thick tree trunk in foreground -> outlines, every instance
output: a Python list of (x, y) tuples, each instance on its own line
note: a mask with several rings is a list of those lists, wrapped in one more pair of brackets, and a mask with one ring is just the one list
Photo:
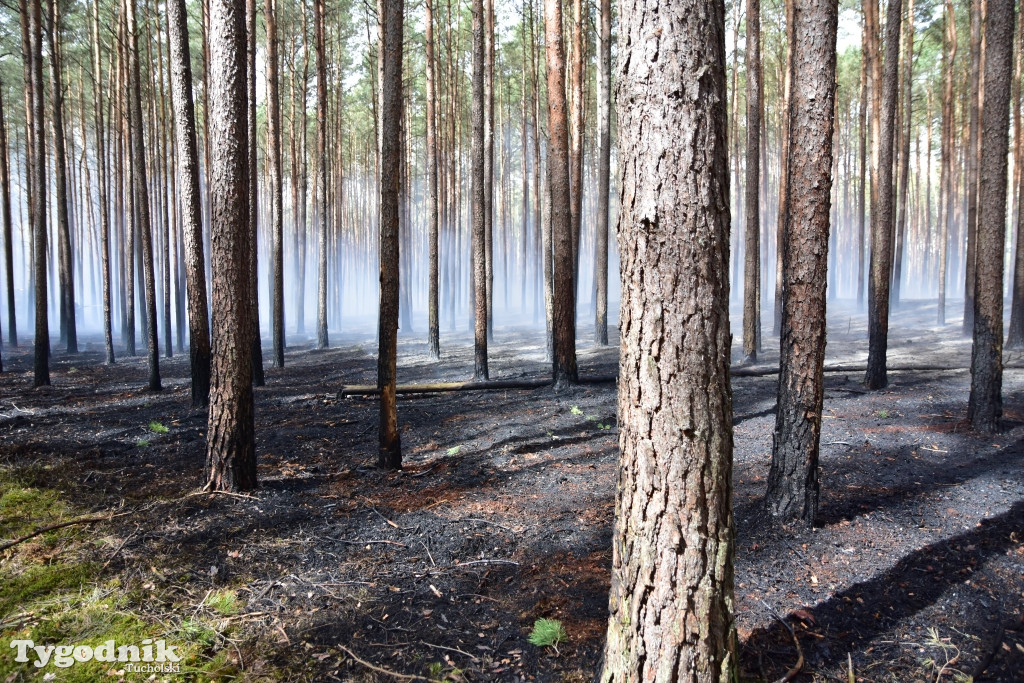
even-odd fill
[(381, 146), (380, 225), (380, 297), (378, 339), (378, 386), (381, 390), (378, 463), (382, 468), (397, 469), (401, 467), (401, 447), (395, 394), (399, 293), (400, 166), (403, 162), (401, 153), (403, 33), (403, 0), (379, 0), (378, 5), (381, 22), (379, 47), (382, 57), (382, 70), (380, 120)]
[(745, 222), (743, 337), (743, 352), (744, 362), (755, 363), (760, 349), (761, 331), (760, 313), (761, 309), (760, 286), (760, 217), (759, 194), (760, 172), (760, 139), (761, 113), (763, 105), (760, 46), (760, 0), (747, 0), (746, 5), (746, 70), (747, 76), (746, 167), (744, 208)]
[(622, 288), (619, 411), (621, 453), (614, 534), (609, 623), (601, 682), (674, 681), (731, 683), (737, 674), (733, 612), (734, 533), (731, 502), (732, 400), (729, 373), (730, 339), (728, 308), (729, 237), (727, 135), (724, 5), (716, 0), (685, 0), (661, 6), (651, 0), (634, 0), (620, 6), (619, 53), (622, 65), (617, 98), (623, 202), (619, 222)]
[(998, 431), (1002, 414), (1003, 277), (1007, 195), (1009, 128), (1009, 98), (1012, 69), (1012, 52), (1014, 16), (1014, 0), (988, 0), (985, 25), (985, 91), (981, 127), (981, 160), (979, 178), (979, 217), (976, 248), (977, 287), (975, 294), (971, 389), (968, 407), (968, 418), (975, 429), (986, 432)]
[(562, 39), (562, 14), (560, 0), (544, 0), (547, 53), (547, 76), (549, 141), (548, 166), (550, 199), (549, 206), (552, 262), (553, 270), (553, 370), (556, 389), (576, 384), (578, 375), (575, 348), (575, 291), (570, 182), (570, 162), (565, 89), (565, 57)]
[(595, 343), (600, 346), (608, 345), (608, 251), (610, 208), (610, 167), (611, 137), (610, 132), (612, 99), (611, 88), (611, 0), (599, 0), (598, 65), (597, 91), (598, 123), (597, 215), (595, 273)]
[(211, 184), (211, 237), (213, 348), (206, 465), (207, 489), (234, 491), (253, 489), (257, 484), (253, 412), (250, 261), (247, 56), (246, 0), (210, 0), (209, 116), (212, 162), (209, 180)]
[(877, 219), (872, 222), (868, 307), (869, 349), (865, 387), (876, 390), (887, 386), (886, 360), (889, 317), (889, 301), (892, 266), (892, 230), (894, 221), (893, 146), (897, 100), (900, 30), (902, 15), (902, 0), (889, 0), (887, 11), (885, 46), (886, 53), (882, 87), (882, 115), (880, 132), (877, 195)]
[(792, 91), (788, 114), (791, 133), (783, 249), (783, 326), (781, 339), (779, 388), (772, 460), (765, 503), (767, 511), (776, 518), (813, 525), (818, 506), (818, 461), (822, 406), (825, 341), (827, 260), (830, 222), (838, 6), (836, 0), (796, 0), (794, 8)]
[(281, 112), (279, 88), (279, 65), (277, 39), (276, 0), (265, 0), (265, 16), (267, 35), (267, 99), (268, 151), (267, 157), (270, 179), (270, 208), (272, 248), (272, 319), (273, 367), (284, 368), (285, 333), (284, 312), (283, 249), (283, 201), (281, 135)]
[(192, 76), (188, 37), (186, 8), (184, 0), (168, 0), (171, 68), (180, 195), (181, 228), (184, 236), (186, 285), (188, 305), (190, 360), (192, 383), (192, 406), (198, 408), (209, 405), (211, 356), (209, 323), (203, 242), (202, 216), (194, 105), (192, 97)]

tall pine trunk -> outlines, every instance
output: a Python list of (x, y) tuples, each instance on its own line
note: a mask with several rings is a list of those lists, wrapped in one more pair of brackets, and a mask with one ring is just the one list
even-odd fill
[(209, 176), (211, 204), (212, 332), (212, 371), (207, 443), (206, 488), (212, 490), (240, 491), (253, 489), (257, 484), (252, 375), (252, 297), (250, 271), (250, 175), (248, 126), (247, 29), (245, 0), (210, 0), (209, 122), (212, 163)]
[(984, 105), (981, 119), (981, 155), (979, 173), (979, 219), (977, 227), (976, 295), (974, 301), (974, 320), (970, 394), (968, 405), (968, 418), (975, 429), (984, 432), (999, 431), (1002, 414), (1003, 280), (1007, 196), (1010, 86), (1013, 67), (1014, 0), (987, 0), (985, 23), (984, 86)]
[(734, 526), (731, 500), (732, 440), (732, 394), (730, 385), (729, 264), (729, 198), (724, 5), (718, 0), (682, 0), (666, 5), (650, 0), (621, 5), (619, 44), (621, 66), (617, 104), (622, 195), (619, 236), (622, 290), (619, 413), (621, 455), (618, 475), (608, 630), (599, 682), (622, 683), (645, 681), (729, 683), (738, 676), (733, 597)]
[(378, 10), (381, 21), (378, 47), (381, 57), (380, 147), (381, 167), (380, 202), (380, 297), (378, 339), (378, 386), (381, 398), (380, 405), (378, 462), (381, 467), (395, 470), (401, 467), (401, 444), (397, 421), (396, 390), (396, 369), (399, 293), (400, 166), (402, 162), (401, 148), (403, 37), (403, 0), (378, 0)]
[(886, 362), (889, 316), (889, 296), (892, 268), (892, 231), (894, 219), (894, 189), (893, 185), (895, 117), (897, 98), (900, 32), (902, 13), (902, 0), (889, 0), (886, 19), (885, 58), (882, 88), (882, 113), (879, 146), (877, 219), (872, 221), (868, 315), (869, 349), (865, 385), (868, 389), (880, 389), (887, 386)]
[(744, 362), (755, 363), (760, 349), (761, 326), (760, 317), (761, 306), (760, 295), (760, 209), (759, 202), (761, 113), (763, 105), (761, 68), (760, 0), (746, 0), (746, 138), (745, 213), (743, 338), (743, 350)]
[(565, 58), (562, 37), (562, 14), (560, 0), (544, 0), (547, 55), (547, 88), (549, 144), (548, 157), (548, 186), (550, 194), (549, 209), (550, 220), (553, 296), (552, 326), (554, 351), (553, 372), (556, 389), (576, 384), (578, 380), (575, 346), (575, 291), (572, 201), (571, 194), (571, 159), (569, 145), (565, 88)]

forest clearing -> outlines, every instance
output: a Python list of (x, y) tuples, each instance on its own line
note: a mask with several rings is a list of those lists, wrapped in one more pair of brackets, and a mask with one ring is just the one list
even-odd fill
[[(29, 355), (17, 354), (0, 409), (4, 438), (0, 448), (5, 500), (19, 489), (75, 503), (70, 508), (47, 507), (27, 496), (25, 520), (7, 524), (0, 536), (15, 536), (35, 525), (81, 516), (114, 516), (95, 525), (64, 528), (20, 545), (11, 561), (47, 570), (4, 589), (3, 638), (18, 631), (99, 642), (125, 625), (189, 647), (183, 671), (248, 680), (396, 680), (355, 662), (352, 654), (384, 669), (434, 680), (589, 681), (600, 655), (606, 624), (618, 433), (614, 383), (584, 384), (566, 394), (544, 389), (425, 394), (398, 399), (406, 461), (401, 473), (376, 469), (376, 398), (338, 398), (342, 386), (373, 381), (372, 335), (350, 335), (326, 352), (291, 345), (287, 372), (268, 369), (268, 384), (255, 392), (260, 489), (243, 495), (196, 494), (203, 481), (205, 414), (190, 408), (187, 362), (167, 363), (165, 392), (144, 391), (142, 359), (104, 367), (99, 339), (76, 357), (55, 357), (53, 385), (40, 393), (28, 383)], [(927, 326), (935, 303), (909, 302), (894, 330), (893, 366), (952, 367), (957, 370), (895, 371), (886, 391), (868, 394), (850, 372), (827, 372), (821, 467), (822, 500), (819, 526), (790, 533), (765, 524), (761, 508), (770, 456), (776, 376), (735, 377), (736, 615), (744, 680), (776, 680), (796, 663), (797, 651), (772, 613), (791, 616), (806, 662), (801, 680), (846, 680), (849, 654), (858, 681), (924, 681), (981, 673), (974, 680), (1018, 681), (1024, 660), (1020, 606), (1024, 595), (1023, 413), (1008, 410), (1009, 429), (995, 438), (971, 432), (964, 421), (970, 341)], [(400, 383), (464, 380), (472, 371), (472, 348), (465, 336), (452, 338), (441, 363), (429, 362), (423, 341), (404, 335), (399, 344)], [(499, 328), (493, 377), (544, 376), (543, 349), (534, 330)], [(839, 305), (830, 320), (828, 366), (864, 364), (864, 316)], [(615, 346), (580, 348), (581, 379), (616, 373)], [(556, 650), (528, 643), (531, 627), (540, 618), (559, 619), (568, 637)], [(1024, 353), (1008, 354), (1004, 391), (1009, 406), (1024, 401)], [(110, 665), (66, 669), (72, 681), (104, 679)], [(210, 594), (236, 596), (234, 606), (211, 605)], [(772, 368), (771, 353), (756, 368)], [(88, 568), (65, 578), (69, 566)]]

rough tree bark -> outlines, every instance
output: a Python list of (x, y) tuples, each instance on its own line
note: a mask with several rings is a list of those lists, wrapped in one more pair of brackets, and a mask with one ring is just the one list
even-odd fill
[(1015, 14), (1014, 0), (987, 0), (985, 23), (984, 85), (985, 89), (981, 126), (981, 156), (979, 174), (979, 216), (976, 246), (976, 280), (970, 396), (968, 406), (968, 418), (975, 429), (984, 432), (998, 432), (1002, 413), (1003, 279), (1008, 169), (1010, 83), (1011, 79)]
[(575, 291), (573, 237), (570, 184), (570, 161), (565, 90), (565, 57), (562, 36), (562, 13), (560, 0), (544, 0), (547, 59), (548, 141), (548, 182), (550, 197), (549, 206), (553, 283), (552, 333), (553, 337), (553, 371), (556, 390), (577, 383), (578, 375), (575, 348)]
[(486, 251), (486, 213), (487, 209), (485, 171), (485, 52), (485, 12), (483, 0), (472, 0), (472, 95), (471, 118), (472, 125), (471, 146), (471, 232), (474, 329), (474, 381), (488, 380), (487, 353), (487, 331), (488, 309)]
[(783, 322), (781, 338), (779, 387), (772, 459), (765, 502), (768, 513), (782, 521), (813, 525), (817, 513), (819, 493), (818, 462), (823, 396), (823, 374), (825, 347), (826, 285), (831, 196), (838, 5), (836, 0), (795, 0), (791, 74), (792, 90), (788, 114), (791, 133), (783, 245)]
[(168, 0), (171, 68), (180, 195), (180, 211), (185, 249), (185, 270), (188, 305), (190, 360), (192, 383), (192, 406), (198, 408), (209, 404), (211, 361), (210, 336), (203, 238), (202, 215), (194, 103), (192, 97), (192, 77), (185, 0)]
[(885, 55), (882, 89), (882, 106), (877, 179), (877, 219), (872, 221), (868, 307), (869, 349), (865, 385), (868, 389), (877, 390), (887, 386), (886, 360), (889, 315), (889, 299), (892, 268), (892, 231), (894, 220), (894, 189), (893, 185), (895, 116), (897, 100), (900, 30), (902, 15), (902, 0), (889, 0), (886, 20)]
[[(381, 156), (380, 216), (380, 284), (378, 372), (378, 386), (381, 390), (378, 462), (381, 467), (395, 469), (401, 468), (401, 444), (397, 418), (396, 393), (396, 365), (399, 304), (399, 251), (401, 138), (402, 114), (403, 0), (378, 0), (378, 11), (381, 19), (379, 45), (382, 69), (380, 112)], [(478, 316), (478, 329), (481, 322)]]
[(744, 278), (743, 339), (743, 354), (745, 363), (755, 363), (760, 349), (761, 328), (760, 317), (760, 217), (759, 194), (760, 168), (760, 132), (763, 101), (761, 71), (760, 0), (746, 0), (746, 98), (747, 104), (746, 123), (745, 231)]
[(281, 111), (279, 87), (279, 63), (277, 39), (276, 0), (265, 0), (265, 17), (267, 36), (267, 129), (268, 143), (267, 161), (270, 179), (270, 226), (272, 246), (272, 321), (273, 367), (284, 368), (285, 333), (284, 310), (283, 236), (283, 196), (281, 140)]
[(608, 630), (600, 681), (620, 683), (646, 681), (732, 682), (738, 674), (733, 615), (734, 532), (731, 502), (732, 436), (732, 398), (729, 374), (729, 175), (726, 124), (725, 12), (721, 0), (682, 0), (666, 5), (650, 0), (626, 0), (620, 7), (618, 113), (622, 188), (619, 227), (622, 295), (619, 412), (621, 458), (618, 478)]
[(209, 178), (211, 186), (211, 241), (213, 346), (206, 471), (207, 489), (233, 491), (253, 489), (257, 483), (253, 409), (250, 264), (247, 47), (246, 0), (210, 0), (209, 118), (212, 163)]
[(597, 196), (595, 279), (595, 343), (600, 346), (608, 345), (608, 247), (610, 211), (610, 186), (611, 170), (610, 166), (611, 140), (610, 132), (612, 99), (611, 90), (611, 0), (599, 0), (598, 65), (597, 87), (598, 143)]

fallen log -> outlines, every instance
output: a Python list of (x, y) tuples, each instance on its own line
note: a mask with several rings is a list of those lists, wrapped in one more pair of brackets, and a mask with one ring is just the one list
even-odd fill
[[(444, 382), (434, 383), (397, 385), (396, 394), (401, 395), (454, 392), (459, 391), (479, 391), (517, 389), (533, 389), (551, 386), (552, 382), (550, 378), (525, 378), (521, 379), (510, 379), (484, 380), (464, 382)], [(348, 385), (343, 387), (338, 394), (339, 398), (354, 396), (379, 396), (380, 390), (376, 385)], [(580, 378), (579, 384), (587, 384), (614, 383), (618, 378), (613, 375), (596, 376)]]

